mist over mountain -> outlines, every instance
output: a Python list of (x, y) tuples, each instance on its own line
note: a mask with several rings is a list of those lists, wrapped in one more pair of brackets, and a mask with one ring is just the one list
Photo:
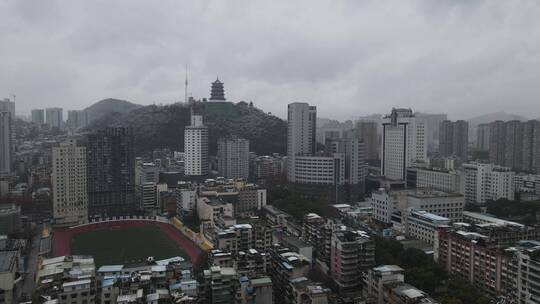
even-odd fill
[(496, 113), (491, 113), (478, 116), (468, 119), (469, 124), (473, 126), (476, 126), (480, 124), (489, 123), (497, 120), (508, 121), (513, 120), (517, 120), (524, 121), (529, 119), (525, 117), (520, 115), (503, 112), (494, 112)]
[(88, 112), (91, 119), (96, 120), (101, 118), (112, 113), (118, 113), (122, 114), (144, 106), (137, 104), (124, 100), (116, 99), (112, 98), (108, 98), (97, 102), (86, 108), (84, 110)]

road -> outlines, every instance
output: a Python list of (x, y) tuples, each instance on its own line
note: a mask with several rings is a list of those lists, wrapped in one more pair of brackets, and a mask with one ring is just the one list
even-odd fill
[(26, 267), (24, 277), (21, 288), (19, 288), (19, 301), (29, 301), (35, 287), (35, 277), (37, 269), (38, 257), (38, 253), (40, 245), (41, 235), (41, 226), (39, 226), (37, 230), (38, 231), (32, 238), (31, 243), (31, 247), (28, 253), (26, 261)]

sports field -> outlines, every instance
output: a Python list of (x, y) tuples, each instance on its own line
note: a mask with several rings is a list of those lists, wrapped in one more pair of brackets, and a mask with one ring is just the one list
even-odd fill
[(72, 237), (70, 243), (71, 253), (75, 255), (92, 255), (97, 266), (115, 264), (124, 264), (132, 262), (144, 261), (147, 257), (152, 256), (157, 260), (177, 256), (185, 257), (189, 260), (185, 252), (157, 226), (148, 225), (139, 227), (110, 227), (93, 231), (83, 232)]

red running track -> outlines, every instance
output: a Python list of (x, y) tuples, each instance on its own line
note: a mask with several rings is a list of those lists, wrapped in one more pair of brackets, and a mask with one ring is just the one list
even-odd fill
[(112, 228), (121, 229), (132, 227), (153, 226), (157, 226), (184, 251), (190, 258), (193, 265), (197, 265), (201, 259), (204, 253), (204, 251), (170, 224), (161, 222), (144, 220), (123, 220), (119, 221), (111, 221), (107, 222), (91, 223), (87, 225), (70, 228), (58, 228), (53, 230), (53, 257), (68, 255), (70, 254), (70, 242), (73, 236), (86, 232)]

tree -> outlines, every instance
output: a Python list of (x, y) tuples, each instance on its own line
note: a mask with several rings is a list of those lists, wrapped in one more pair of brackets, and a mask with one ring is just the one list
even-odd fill
[[(422, 250), (414, 248), (409, 248), (405, 249), (401, 243), (393, 239), (387, 239), (379, 237), (375, 239), (375, 256), (377, 265), (390, 264), (394, 264), (402, 267), (405, 271), (405, 282), (414, 286), (436, 297), (441, 303), (456, 304), (485, 304), (488, 299), (479, 292), (475, 287), (465, 280), (449, 276), (445, 269), (433, 261), (432, 257), (423, 252)], [(448, 290), (445, 292), (437, 292), (437, 290)]]
[(436, 287), (440, 284), (440, 279), (436, 278), (434, 272), (428, 268), (422, 267), (420, 263), (418, 267), (408, 268), (405, 272), (405, 281), (410, 284), (430, 294), (434, 292)]
[(375, 254), (376, 264), (378, 265), (389, 264), (387, 265), (393, 264), (400, 265), (401, 261), (399, 259), (403, 252), (404, 251), (403, 246), (400, 242), (392, 239), (387, 239), (379, 237), (375, 239)]
[(472, 204), (468, 203), (470, 204), (466, 204), (464, 208), (466, 210), (464, 211), (475, 212), (481, 212), (481, 208), (477, 205), (476, 204)]
[(463, 304), (463, 302), (459, 299), (453, 296), (449, 296), (451, 297), (444, 297), (440, 299), (441, 304)]
[(472, 156), (473, 160), (481, 160), (488, 161), (489, 159), (489, 151), (479, 150), (475, 150), (477, 151), (474, 151)]

